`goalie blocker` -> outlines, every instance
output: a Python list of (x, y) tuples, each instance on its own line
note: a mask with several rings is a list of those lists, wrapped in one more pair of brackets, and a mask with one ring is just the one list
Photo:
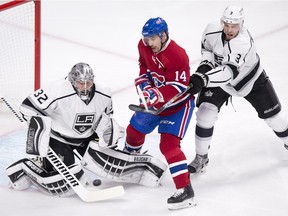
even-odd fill
[(26, 151), (27, 154), (38, 155), (42, 157), (46, 157), (48, 152), (50, 135), (51, 127), (51, 122), (52, 122), (50, 117), (42, 116), (32, 116), (29, 122), (28, 130), (27, 134)]
[(158, 187), (162, 179), (163, 174), (167, 168), (166, 164), (160, 160), (150, 155), (146, 154), (139, 154), (133, 155), (120, 150), (111, 149), (107, 148), (101, 148), (97, 142), (91, 141), (86, 152), (83, 157), (81, 163), (85, 169), (89, 170), (97, 175), (110, 180), (120, 182), (135, 183), (143, 185), (149, 187)]

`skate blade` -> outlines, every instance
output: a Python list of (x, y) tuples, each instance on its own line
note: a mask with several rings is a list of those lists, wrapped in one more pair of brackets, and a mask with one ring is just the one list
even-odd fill
[(206, 166), (204, 167), (200, 170), (197, 172), (189, 172), (191, 176), (192, 175), (201, 175), (206, 173)]
[(168, 209), (171, 210), (175, 210), (179, 209), (188, 208), (196, 206), (196, 203), (193, 198), (189, 198), (191, 199), (188, 199), (180, 203), (168, 203)]

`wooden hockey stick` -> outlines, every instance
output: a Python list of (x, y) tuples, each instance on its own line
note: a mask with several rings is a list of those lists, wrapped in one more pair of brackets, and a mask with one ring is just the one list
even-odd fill
[[(92, 202), (97, 201), (104, 200), (120, 196), (124, 194), (124, 190), (123, 186), (118, 186), (100, 190), (90, 190), (86, 189), (69, 169), (58, 156), (53, 150), (51, 147), (49, 147), (47, 157), (48, 160), (75, 192), (83, 201), (88, 202)], [(15, 110), (8, 102), (5, 98), (2, 97), (1, 99), (9, 109), (20, 122), (24, 123), (24, 121), (21, 117)]]
[(164, 111), (166, 109), (173, 103), (178, 99), (184, 95), (187, 94), (188, 90), (192, 87), (192, 85), (188, 85), (188, 87), (184, 90), (186, 91), (180, 92), (173, 97), (161, 107), (158, 109), (152, 109), (154, 108), (147, 109), (141, 106), (133, 104), (131, 104), (128, 106), (130, 110), (137, 112), (141, 112), (148, 113), (153, 115), (157, 115)]

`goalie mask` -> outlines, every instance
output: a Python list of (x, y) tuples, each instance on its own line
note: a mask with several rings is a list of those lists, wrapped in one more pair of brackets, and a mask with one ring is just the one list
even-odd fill
[(94, 83), (94, 74), (92, 69), (88, 64), (84, 63), (79, 63), (75, 65), (74, 65), (68, 75), (68, 79), (76, 90), (78, 95), (81, 99), (83, 101), (86, 103), (89, 103), (91, 98), (92, 98), (92, 91)]

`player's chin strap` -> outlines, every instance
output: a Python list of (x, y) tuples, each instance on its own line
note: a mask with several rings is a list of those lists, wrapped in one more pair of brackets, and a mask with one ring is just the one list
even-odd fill
[[(69, 169), (58, 156), (49, 145), (48, 143), (48, 150), (47, 155), (46, 157), (53, 166), (59, 173), (63, 178), (75, 192), (83, 201), (88, 202), (92, 202), (97, 201), (104, 200), (120, 196), (124, 194), (124, 190), (123, 186), (118, 186), (96, 191), (88, 190), (86, 189)], [(8, 102), (5, 98), (1, 98), (1, 99), (11, 111), (14, 115), (16, 117), (23, 123), (24, 123), (24, 121), (13, 108)], [(45, 152), (40, 154), (45, 155)], [(39, 150), (39, 147), (35, 149)]]

